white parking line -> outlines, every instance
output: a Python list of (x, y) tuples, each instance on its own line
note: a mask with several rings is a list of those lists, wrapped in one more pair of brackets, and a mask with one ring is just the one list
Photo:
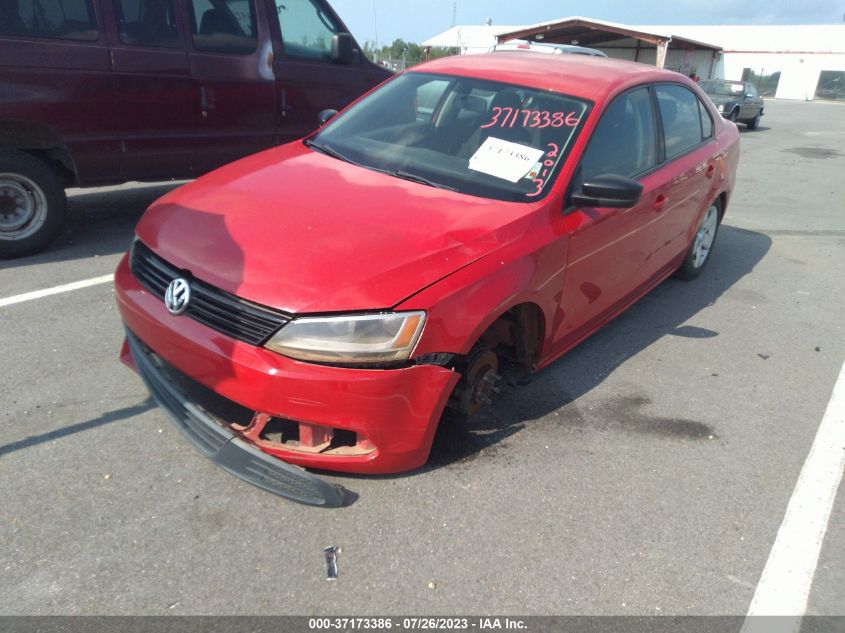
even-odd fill
[(20, 294), (5, 298), (0, 298), (0, 307), (6, 306), (36, 299), (79, 289), (110, 282), (114, 279), (112, 274), (102, 276), (74, 282), (41, 290)]
[[(774, 615), (801, 616), (805, 613), (815, 571), (832, 508), (845, 466), (845, 364), (843, 364), (825, 413), (790, 499), (784, 518), (751, 602), (742, 632), (772, 631), (772, 621), (752, 616), (770, 616)], [(779, 622), (778, 631), (798, 631), (801, 623), (800, 617), (792, 617)]]

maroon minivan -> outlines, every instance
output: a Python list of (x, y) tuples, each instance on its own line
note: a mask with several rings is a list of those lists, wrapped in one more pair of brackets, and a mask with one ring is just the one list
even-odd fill
[(323, 0), (0, 0), (0, 258), (22, 256), (42, 250), (58, 235), (65, 217), (65, 187), (194, 177), (240, 157), (300, 137), (316, 127), (320, 110), (341, 108), (392, 73), (366, 59), (333, 9)]

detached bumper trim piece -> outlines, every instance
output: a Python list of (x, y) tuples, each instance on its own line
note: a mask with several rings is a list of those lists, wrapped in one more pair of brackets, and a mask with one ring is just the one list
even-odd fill
[(277, 459), (250, 445), (222, 426), (213, 418), (189, 400), (164, 377), (139, 339), (127, 330), (126, 334), (130, 352), (141, 376), (153, 397), (174, 423), (202, 454), (231, 474), (267, 491), (296, 502), (314, 506), (331, 507), (343, 507), (346, 496), (344, 489), (320, 479), (300, 468)]

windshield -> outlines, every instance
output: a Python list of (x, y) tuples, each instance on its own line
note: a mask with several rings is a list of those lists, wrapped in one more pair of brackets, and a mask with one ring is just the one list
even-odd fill
[(532, 201), (546, 193), (560, 169), (589, 107), (585, 101), (551, 92), (473, 78), (410, 72), (389, 82), (334, 120), (309, 142), (314, 149), (365, 167), (403, 178), (472, 195), (508, 201)]
[(700, 87), (708, 94), (712, 95), (729, 96), (734, 96), (741, 95), (744, 90), (743, 84), (739, 82), (707, 80), (699, 83)]

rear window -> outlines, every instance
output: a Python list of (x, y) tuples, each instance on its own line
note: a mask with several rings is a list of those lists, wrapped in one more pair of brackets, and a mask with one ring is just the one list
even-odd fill
[(128, 44), (158, 47), (179, 47), (179, 41), (173, 4), (171, 0), (115, 0), (115, 10), (117, 15), (120, 37), (121, 41)]
[(98, 33), (94, 11), (90, 0), (0, 0), (0, 35), (43, 38), (52, 38), (85, 41), (94, 41), (98, 39)]
[(701, 143), (703, 139), (702, 126), (702, 117), (697, 97), (687, 88), (679, 85), (665, 84), (656, 86), (656, 91), (664, 133), (666, 158), (670, 159), (684, 153)]

